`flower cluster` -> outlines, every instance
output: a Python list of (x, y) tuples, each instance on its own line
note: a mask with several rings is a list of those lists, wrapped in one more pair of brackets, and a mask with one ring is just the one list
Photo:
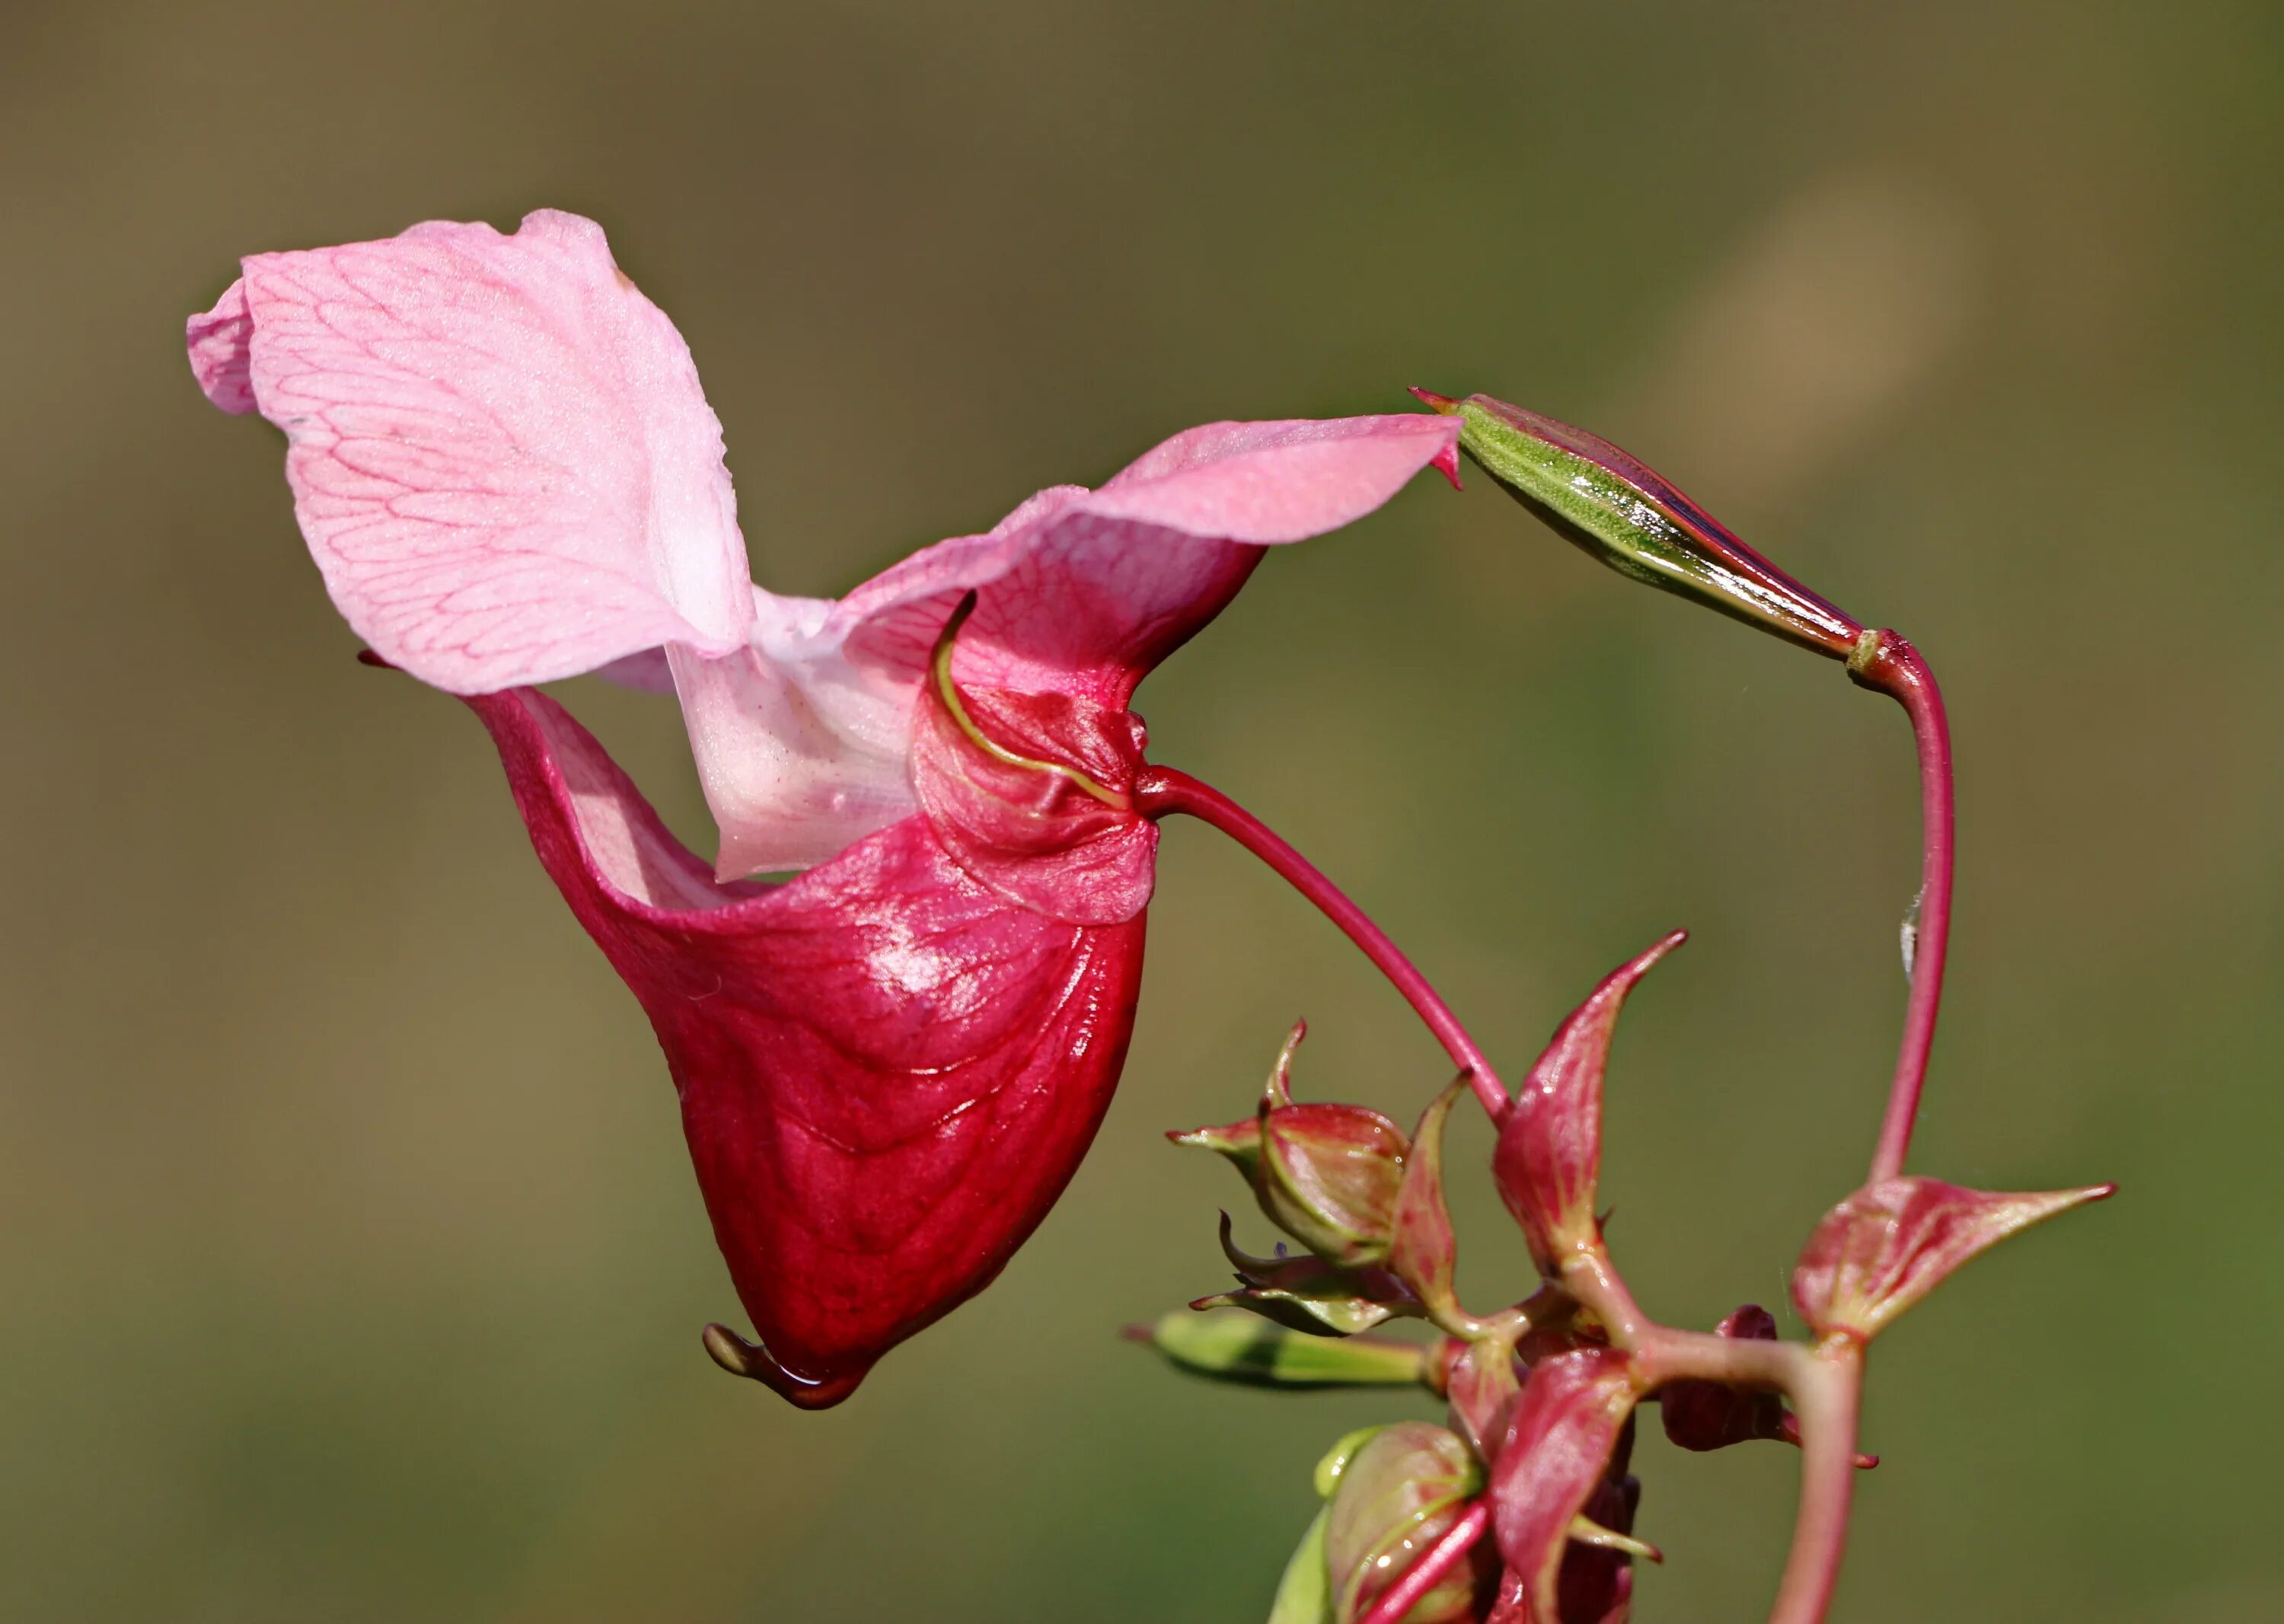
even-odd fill
[[(1991, 1195), (1917, 1177), (1874, 1183), (1842, 1201), (1816, 1228), (1793, 1274), (1793, 1303), (1812, 1335), (1807, 1345), (1779, 1342), (1774, 1317), (1756, 1304), (1741, 1307), (1709, 1334), (1662, 1326), (1641, 1314), (1611, 1257), (1596, 1215), (1604, 1074), (1619, 1010), (1640, 978), (1684, 938), (1677, 932), (1610, 974), (1560, 1027), (1503, 1115), (1490, 1170), (1499, 1194), (1521, 1230), (1541, 1277), (1529, 1296), (1489, 1316), (1469, 1313), (1452, 1294), (1453, 1234), (1442, 1187), (1443, 1125), (1461, 1088), (1446, 1089), (1408, 1137), (1383, 1115), (1357, 1106), (1293, 1101), (1288, 1041), (1253, 1119), (1169, 1136), (1222, 1152), (1242, 1171), (1265, 1217), (1302, 1250), (1250, 1258), (1224, 1240), (1240, 1289), (1196, 1300), (1191, 1309), (1243, 1308), (1274, 1323), (1250, 1333), (1225, 1320), (1169, 1315), (1146, 1334), (1177, 1364), (1202, 1374), (1272, 1386), (1422, 1385), (1447, 1403), (1445, 1425), (1408, 1422), (1342, 1440), (1317, 1472), (1326, 1505), (1287, 1569), (1271, 1624), (1609, 1624), (1627, 1615), (1633, 1558), (1660, 1558), (1631, 1534), (1641, 1487), (1628, 1468), (1637, 1409), (1657, 1402), (1666, 1435), (1683, 1448), (1709, 1451), (1756, 1440), (1805, 1441), (1788, 1397), (1828, 1425), (1834, 1394), (1855, 1382), (1867, 1342), (1967, 1259), (2030, 1223), (2108, 1192), (2107, 1187), (2025, 1195)], [(1354, 1334), (1404, 1318), (1426, 1320), (1441, 1336), (1428, 1344)]]

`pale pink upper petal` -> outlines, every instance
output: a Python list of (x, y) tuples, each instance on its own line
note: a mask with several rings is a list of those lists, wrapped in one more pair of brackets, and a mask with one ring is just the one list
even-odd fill
[(1242, 585), (1265, 545), (1294, 542), (1345, 526), (1382, 504), (1421, 469), (1451, 454), (1454, 420), (1426, 413), (1338, 419), (1212, 424), (1183, 433), (1146, 454), (1097, 491), (1060, 487), (1033, 497), (987, 536), (955, 538), (917, 554), (843, 599), (837, 620), (848, 658), (916, 677), (951, 605), (966, 589), (982, 588), (978, 609), (962, 635), (959, 669), (962, 678), (1022, 691), (1053, 691), (1122, 705), (1146, 672), (1215, 615)]
[(289, 436), (288, 472), (302, 529), (337, 605), (355, 629), (389, 660), (434, 685), (465, 694), (566, 676), (670, 643), (719, 655), (746, 644), (753, 603), (716, 419), (706, 404), (689, 352), (669, 320), (616, 270), (599, 226), (574, 215), (541, 211), (509, 238), (485, 225), (429, 223), (391, 240), (246, 259), (243, 280), (190, 330), (193, 371), (216, 404), (239, 410), (246, 394)]
[(189, 318), (186, 326), (186, 346), (194, 377), (211, 402), (228, 413), (243, 416), (257, 408), (249, 374), (248, 355), (253, 327), (243, 280), (232, 283), (209, 311)]

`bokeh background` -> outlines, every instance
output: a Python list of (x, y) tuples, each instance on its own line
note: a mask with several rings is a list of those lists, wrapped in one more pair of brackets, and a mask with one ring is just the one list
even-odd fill
[[(1881, 1345), (1846, 1620), (2255, 1620), (2284, 1616), (2276, 1513), (2280, 1082), (2276, 470), (2284, 12), (2259, 0), (1810, 4), (745, 3), (12, 0), (0, 12), (0, 544), (7, 925), (0, 976), (0, 1615), (19, 1621), (1256, 1620), (1334, 1434), (1424, 1402), (1222, 1391), (1180, 1378), (1114, 1333), (1219, 1282), (1212, 1216), (1237, 1185), (1158, 1132), (1242, 1113), (1290, 1019), (1313, 1018), (1301, 1086), (1411, 1113), (1443, 1077), (1442, 1057), (1324, 923), (1201, 827), (1169, 831), (1141, 1029), (1117, 1106), (1068, 1197), (993, 1291), (891, 1358), (843, 1410), (802, 1416), (706, 1362), (697, 1328), (732, 1313), (647, 1027), (533, 863), (481, 730), (449, 700), (358, 667), (293, 530), (274, 434), (205, 406), (180, 357), (181, 320), (223, 289), (239, 255), (554, 205), (590, 213), (691, 340), (726, 429), (756, 573), (778, 589), (833, 593), (922, 543), (984, 527), (1036, 486), (1099, 479), (1172, 430), (1213, 418), (1399, 410), (1408, 383), (1518, 398), (1633, 447), (1819, 589), (1929, 652), (1955, 709), (1964, 828), (1954, 982), (1917, 1165), (1996, 1188), (2121, 1180), (2124, 1195), (1982, 1261)], [(1597, 569), (1480, 481), (1459, 497), (1428, 480), (1352, 532), (1274, 557), (1235, 608), (1143, 691), (1157, 752), (1246, 799), (1378, 911), (1514, 1071), (1603, 970), (1675, 922), (1698, 933), (1630, 1011), (1613, 1081), (1609, 1186), (1622, 1257), (1655, 1311), (1703, 1324), (1748, 1298), (1779, 1306), (1792, 1251), (1867, 1153), (1902, 1000), (1896, 925), (1915, 881), (1915, 797), (1904, 720), (1822, 663)], [(1693, 1458), (1645, 1440), (1646, 1620), (1759, 1617), (1789, 1527), (1794, 1461), (1777, 1446)], [(671, 709), (589, 683), (572, 694), (693, 840), (708, 832)], [(1459, 1141), (1464, 1284), (1487, 1300), (1521, 1277), (1471, 1125)]]

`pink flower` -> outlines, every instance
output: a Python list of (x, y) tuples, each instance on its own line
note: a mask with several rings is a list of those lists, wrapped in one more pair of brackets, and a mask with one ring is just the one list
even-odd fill
[[(1173, 437), (1094, 490), (1063, 485), (1032, 496), (991, 532), (930, 546), (836, 601), (778, 597), (750, 584), (717, 426), (677, 330), (614, 267), (598, 226), (545, 211), (507, 237), (481, 224), (426, 223), (387, 241), (252, 257), (213, 310), (188, 324), (192, 371), (217, 406), (262, 414), (285, 430), (298, 519), (337, 607), (382, 660), (469, 701), (492, 734), (540, 860), (653, 1020), (677, 1088), (698, 1178), (735, 1284), (767, 1351), (710, 1327), (715, 1356), (807, 1406), (845, 1398), (880, 1354), (988, 1284), (1066, 1184), (1107, 1105), (1131, 1029), (1156, 830), (1132, 805), (1144, 731), (1127, 705), (1140, 678), (1222, 608), (1270, 545), (1333, 530), (1376, 508), (1425, 465), (1451, 465), (1457, 425), (1433, 416), (1210, 425)], [(711, 865), (683, 848), (592, 738), (533, 684), (596, 670), (678, 695), (721, 846)], [(939, 683), (930, 660), (967, 593), (976, 597)], [(739, 877), (802, 870), (780, 884)]]

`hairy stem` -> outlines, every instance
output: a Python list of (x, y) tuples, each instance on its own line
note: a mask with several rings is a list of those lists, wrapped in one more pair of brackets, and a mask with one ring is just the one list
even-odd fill
[(1396, 1624), (1462, 1561), (1489, 1529), (1491, 1511), (1488, 1500), (1476, 1500), (1465, 1516), (1427, 1550), (1405, 1573), (1380, 1597), (1357, 1624)]
[(1468, 1079), (1480, 1103), (1495, 1121), (1504, 1116), (1509, 1098), (1491, 1064), (1428, 980), (1376, 924), (1323, 874), (1260, 820), (1214, 788), (1177, 769), (1151, 766), (1139, 774), (1136, 785), (1137, 809), (1154, 819), (1178, 812), (1199, 818), (1234, 839), (1290, 884), (1349, 937), (1408, 1002)]
[(1885, 630), (1867, 635), (1848, 663), (1850, 675), (1860, 684), (1888, 694), (1904, 707), (1912, 726), (1921, 778), (1923, 871), (1908, 1002), (1894, 1078), (1870, 1176), (1873, 1183), (1900, 1175), (1905, 1160), (1924, 1085), (1942, 995), (1951, 914), (1955, 843), (1954, 769), (1945, 707), (1933, 672), (1912, 645), (1896, 633)]
[(1842, 1338), (1818, 1348), (1788, 1393), (1799, 1416), (1803, 1454), (1802, 1491), (1793, 1543), (1768, 1624), (1822, 1624), (1835, 1589), (1845, 1545), (1858, 1458), (1855, 1448), (1861, 1387), (1863, 1351), (1859, 1344)]

